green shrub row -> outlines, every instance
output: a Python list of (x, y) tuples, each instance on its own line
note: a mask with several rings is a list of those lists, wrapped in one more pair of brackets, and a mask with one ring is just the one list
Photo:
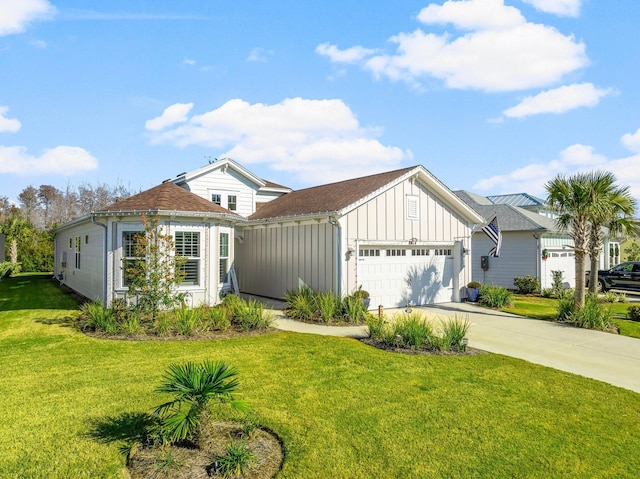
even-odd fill
[(246, 301), (235, 295), (227, 295), (219, 306), (200, 306), (193, 308), (182, 307), (160, 312), (155, 319), (136, 308), (128, 305), (121, 299), (113, 300), (111, 307), (107, 307), (100, 301), (88, 302), (81, 306), (82, 312), (79, 318), (80, 329), (102, 332), (109, 334), (173, 336), (193, 336), (201, 333), (232, 330), (248, 331), (253, 330), (263, 331), (269, 328), (273, 322), (273, 316), (265, 311), (262, 304), (253, 300)]
[(417, 312), (398, 314), (389, 323), (382, 317), (370, 314), (366, 321), (369, 329), (369, 337), (389, 346), (404, 347), (412, 349), (421, 349), (443, 351), (464, 351), (466, 347), (465, 337), (471, 325), (469, 321), (456, 317), (446, 320), (440, 320), (439, 332), (435, 330), (432, 324)]
[(525, 276), (516, 276), (514, 279), (514, 285), (518, 294), (532, 294), (540, 292), (540, 284), (538, 279), (529, 275)]
[(362, 290), (358, 290), (350, 296), (340, 297), (329, 291), (321, 292), (314, 291), (307, 287), (296, 290), (286, 291), (285, 300), (288, 306), (284, 314), (296, 320), (326, 323), (361, 323), (365, 321), (367, 316), (367, 308), (364, 300), (368, 297), (368, 293)]

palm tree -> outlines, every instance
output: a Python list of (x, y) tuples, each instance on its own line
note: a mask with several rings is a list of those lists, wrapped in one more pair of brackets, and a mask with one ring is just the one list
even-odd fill
[(161, 430), (163, 439), (174, 442), (192, 438), (207, 415), (206, 405), (212, 400), (216, 400), (222, 403), (227, 403), (241, 411), (249, 410), (243, 401), (235, 399), (233, 394), (238, 385), (237, 372), (235, 368), (227, 366), (224, 362), (205, 361), (199, 364), (188, 362), (184, 364), (171, 364), (164, 378), (164, 382), (156, 388), (156, 392), (175, 394), (174, 399), (159, 406), (155, 409), (155, 414), (161, 416)]
[(589, 289), (590, 293), (596, 293), (598, 284), (599, 257), (603, 242), (603, 228), (607, 227), (611, 235), (621, 234), (626, 235), (634, 233), (636, 229), (633, 219), (636, 209), (635, 199), (630, 194), (628, 186), (620, 187), (615, 185), (616, 179), (614, 175), (609, 172), (598, 171), (590, 174), (589, 180), (591, 184), (592, 205), (593, 209), (590, 216), (590, 230), (588, 250), (590, 257), (590, 278)]
[(592, 200), (590, 175), (582, 173), (567, 177), (559, 175), (544, 185), (548, 195), (548, 203), (558, 214), (556, 221), (560, 229), (566, 230), (574, 241), (575, 263), (575, 274), (576, 282), (574, 300), (574, 305), (578, 310), (584, 306), (585, 298), (585, 258), (588, 251), (590, 224), (593, 209)]

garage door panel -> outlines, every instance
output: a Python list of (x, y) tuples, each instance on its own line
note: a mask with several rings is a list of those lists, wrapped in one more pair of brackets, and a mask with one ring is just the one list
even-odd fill
[(386, 307), (401, 307), (406, 305), (408, 301), (415, 305), (440, 303), (452, 301), (453, 295), (453, 260), (451, 256), (429, 254), (418, 256), (411, 255), (411, 251), (407, 250), (407, 255), (386, 256), (384, 250), (380, 256), (373, 257), (359, 258), (359, 283), (371, 294), (371, 304), (374, 308), (379, 305)]

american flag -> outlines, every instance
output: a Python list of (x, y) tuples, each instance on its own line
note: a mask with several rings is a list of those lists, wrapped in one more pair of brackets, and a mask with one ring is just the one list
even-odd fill
[(497, 216), (493, 216), (495, 217), (486, 225), (481, 229), (491, 240), (495, 245), (490, 251), (489, 255), (493, 257), (499, 257), (501, 248), (502, 238), (501, 232), (498, 225)]

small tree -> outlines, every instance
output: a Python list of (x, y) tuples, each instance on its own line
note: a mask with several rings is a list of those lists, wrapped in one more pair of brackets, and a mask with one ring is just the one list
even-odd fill
[(125, 277), (128, 283), (129, 294), (137, 296), (138, 300), (137, 308), (144, 313), (149, 314), (155, 319), (160, 309), (167, 309), (181, 303), (184, 299), (184, 295), (177, 292), (177, 288), (184, 278), (183, 266), (188, 259), (175, 254), (175, 245), (172, 237), (163, 233), (162, 227), (158, 227), (158, 218), (148, 219), (143, 213), (142, 218), (145, 230), (141, 233), (134, 236), (133, 252), (136, 259), (123, 262)]

